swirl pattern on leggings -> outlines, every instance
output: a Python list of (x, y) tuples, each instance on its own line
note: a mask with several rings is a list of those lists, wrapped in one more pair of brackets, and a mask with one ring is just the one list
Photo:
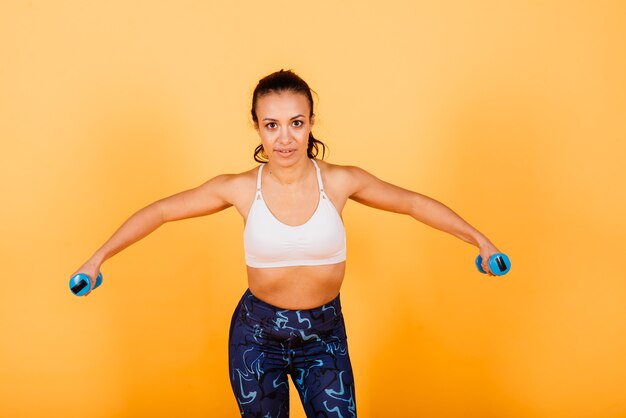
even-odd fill
[(329, 417), (356, 418), (356, 407), (353, 375), (348, 350), (347, 339), (339, 296), (323, 306), (307, 310), (286, 310), (275, 307), (260, 300), (247, 289), (233, 313), (229, 337), (229, 364), (231, 385), (243, 417), (280, 418), (289, 417), (289, 387), (287, 379), (290, 374), (308, 417)]

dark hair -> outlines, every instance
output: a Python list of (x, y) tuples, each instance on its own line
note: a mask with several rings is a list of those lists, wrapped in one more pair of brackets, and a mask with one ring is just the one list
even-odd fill
[[(255, 89), (253, 95), (251, 113), (255, 126), (258, 125), (258, 119), (256, 113), (256, 104), (259, 98), (268, 94), (286, 91), (303, 94), (308, 100), (310, 107), (309, 120), (314, 116), (313, 105), (312, 91), (306, 82), (291, 70), (282, 70), (282, 69), (261, 79)], [(307, 157), (312, 158), (317, 157), (320, 146), (322, 150), (322, 159), (324, 158), (327, 146), (322, 142), (314, 137), (310, 131), (307, 150)], [(257, 146), (254, 152), (254, 160), (260, 163), (266, 163), (268, 160), (262, 145)]]

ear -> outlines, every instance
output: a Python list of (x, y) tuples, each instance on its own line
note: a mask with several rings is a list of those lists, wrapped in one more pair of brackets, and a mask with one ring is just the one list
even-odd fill
[(312, 127), (315, 123), (315, 114), (312, 114), (310, 118), (310, 124)]

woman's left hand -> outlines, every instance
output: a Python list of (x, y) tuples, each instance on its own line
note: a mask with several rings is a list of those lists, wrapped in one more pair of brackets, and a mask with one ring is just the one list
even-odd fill
[(482, 259), (482, 263), (481, 265), (483, 269), (487, 274), (491, 276), (496, 276), (491, 272), (489, 264), (489, 260), (492, 255), (501, 252), (490, 242), (488, 241), (479, 246), (479, 253)]

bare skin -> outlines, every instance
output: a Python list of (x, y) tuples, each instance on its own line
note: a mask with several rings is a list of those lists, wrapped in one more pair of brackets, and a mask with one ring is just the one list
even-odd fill
[[(306, 152), (308, 136), (314, 122), (304, 95), (288, 92), (264, 95), (257, 103), (257, 116), (259, 121), (256, 127), (269, 160), (262, 174), (262, 193), (267, 206), (278, 220), (288, 225), (303, 225), (315, 212), (319, 199), (319, 191), (314, 167)], [(157, 201), (133, 214), (94, 255), (76, 271), (87, 274), (93, 281), (105, 260), (147, 235), (166, 222), (212, 214), (233, 206), (241, 215), (245, 223), (255, 195), (258, 166), (244, 173), (221, 175), (213, 178), (200, 186)], [(379, 209), (408, 215), (425, 224), (451, 234), (477, 247), (484, 261), (499, 250), (486, 237), (443, 204), (421, 194), (387, 183), (358, 167), (336, 165), (317, 160), (326, 192), (340, 216), (348, 199)], [(330, 265), (269, 268), (257, 268), (247, 267), (248, 283), (251, 292), (260, 299), (275, 306), (287, 309), (307, 309), (320, 306), (336, 297), (340, 290), (345, 272), (345, 262)], [(490, 274), (489, 266), (483, 261), (483, 269)]]

